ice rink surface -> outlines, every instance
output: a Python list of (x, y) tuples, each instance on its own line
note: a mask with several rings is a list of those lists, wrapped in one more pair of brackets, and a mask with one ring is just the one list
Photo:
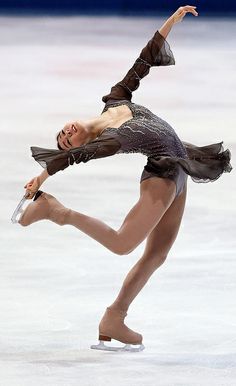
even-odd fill
[[(71, 227), (60, 227), (48, 222), (42, 222), (25, 229), (10, 223), (11, 214), (24, 192), (23, 185), (42, 170), (30, 157), (29, 146), (55, 147), (55, 134), (68, 121), (91, 118), (101, 113), (103, 106), (101, 97), (109, 92), (111, 86), (122, 79), (144, 46), (163, 22), (164, 18), (72, 17), (29, 17), (15, 18), (1, 16), (0, 21), (0, 86), (1, 173), (0, 318), (0, 385), (5, 386), (122, 386), (234, 386), (236, 381), (236, 240), (235, 169), (212, 184), (196, 184), (189, 177), (187, 205), (179, 234), (166, 262), (153, 276), (130, 308), (127, 324), (144, 335), (145, 352), (129, 354), (91, 351), (89, 346), (97, 342), (98, 323), (105, 309), (115, 298), (127, 272), (142, 254), (144, 243), (128, 256), (117, 256), (87, 236)], [(222, 141), (231, 150), (233, 168), (236, 149), (235, 121), (236, 81), (235, 76), (236, 56), (235, 47), (236, 27), (235, 19), (197, 18), (188, 15), (183, 22), (174, 27), (168, 38), (176, 60), (175, 66), (152, 69), (133, 96), (133, 102), (143, 104), (172, 125), (182, 140), (201, 146)], [(124, 154), (75, 166), (53, 176), (44, 186), (44, 190), (53, 194), (67, 206), (100, 219), (117, 229), (138, 198), (140, 176), (146, 161), (144, 156), (136, 154)]]

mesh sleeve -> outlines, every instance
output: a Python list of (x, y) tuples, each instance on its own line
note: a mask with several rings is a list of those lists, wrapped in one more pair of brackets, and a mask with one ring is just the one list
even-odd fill
[(37, 147), (31, 147), (32, 156), (43, 168), (47, 169), (48, 174), (52, 175), (61, 170), (66, 169), (69, 165), (78, 164), (81, 162), (85, 163), (92, 159), (102, 158), (106, 157), (111, 156), (117, 153), (121, 146), (119, 142), (114, 138), (104, 135), (104, 139), (97, 139), (88, 143), (77, 148), (74, 148), (68, 151), (52, 149), (48, 149)]
[(152, 66), (160, 66), (175, 65), (175, 60), (173, 54), (168, 43), (162, 35), (157, 31), (152, 38), (143, 49), (132, 67), (121, 81), (111, 88), (111, 92), (107, 95), (103, 96), (102, 101), (106, 103), (110, 99), (120, 100), (125, 99), (131, 101), (132, 97), (132, 92), (136, 90), (139, 86), (140, 80), (148, 74)]

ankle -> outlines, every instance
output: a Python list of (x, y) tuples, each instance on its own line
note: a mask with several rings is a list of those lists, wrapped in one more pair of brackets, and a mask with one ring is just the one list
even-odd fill
[(60, 207), (58, 208), (53, 208), (53, 210), (51, 210), (49, 215), (49, 219), (55, 223), (61, 226), (69, 224), (68, 223), (68, 219), (69, 215), (68, 213), (69, 211), (70, 210), (64, 207), (60, 208)]
[(121, 304), (114, 303), (108, 307), (107, 308), (112, 311), (123, 312), (123, 313), (127, 313), (128, 309), (128, 306), (123, 306), (125, 305)]
[(64, 210), (62, 214), (62, 224), (60, 225), (70, 225), (71, 223), (70, 219), (72, 210), (68, 208), (64, 208)]
[(60, 213), (60, 224), (58, 224), (62, 226), (65, 225), (69, 225), (70, 223), (70, 219), (71, 209), (69, 209), (65, 207), (65, 208), (62, 209)]

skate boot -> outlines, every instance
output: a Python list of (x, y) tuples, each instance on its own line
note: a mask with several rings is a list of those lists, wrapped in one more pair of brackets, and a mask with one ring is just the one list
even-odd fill
[(63, 206), (60, 202), (56, 200), (56, 198), (49, 194), (45, 193), (41, 191), (38, 191), (32, 203), (30, 203), (24, 211), (19, 220), (18, 223), (23, 226), (27, 226), (35, 222), (42, 220), (50, 220), (60, 225), (65, 225), (65, 217), (68, 211), (68, 209)]
[[(94, 349), (104, 350), (111, 351), (132, 351), (130, 352), (141, 351), (145, 348), (142, 342), (142, 335), (128, 328), (124, 323), (124, 319), (127, 315), (126, 311), (119, 310), (113, 309), (108, 307), (99, 325), (99, 339), (100, 343), (97, 345), (92, 345), (91, 348)], [(122, 347), (113, 347), (105, 345), (104, 342), (109, 342), (113, 339), (126, 344)], [(132, 347), (133, 344), (136, 347)]]

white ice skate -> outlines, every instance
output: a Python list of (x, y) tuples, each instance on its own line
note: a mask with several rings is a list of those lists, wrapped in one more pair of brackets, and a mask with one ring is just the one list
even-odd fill
[(146, 347), (142, 344), (143, 343), (134, 345), (132, 344), (126, 344), (123, 346), (111, 346), (105, 345), (105, 343), (103, 342), (111, 341), (111, 338), (99, 336), (99, 344), (95, 345), (91, 345), (90, 348), (92, 349), (108, 351), (119, 352), (139, 352), (144, 350), (145, 348)]

